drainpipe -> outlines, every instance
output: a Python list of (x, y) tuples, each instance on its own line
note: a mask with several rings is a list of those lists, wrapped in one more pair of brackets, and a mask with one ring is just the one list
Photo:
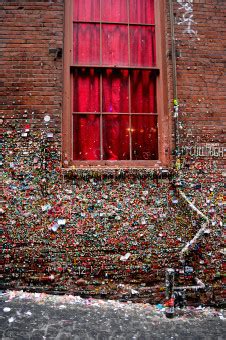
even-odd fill
[[(172, 59), (173, 81), (173, 86), (174, 108), (174, 127), (175, 143), (176, 167), (177, 165), (177, 159), (180, 141), (179, 130), (178, 111), (179, 107), (178, 103), (177, 84), (176, 56), (175, 36), (175, 32), (174, 28), (175, 22), (173, 8), (173, 0), (169, 0), (170, 23), (171, 27), (171, 53)], [(209, 223), (208, 217), (203, 214), (199, 209), (194, 206), (192, 202), (190, 202), (186, 195), (180, 190), (179, 191), (180, 195), (185, 199), (191, 209), (193, 210), (199, 215), (206, 221), (201, 228), (196, 234), (192, 240), (187, 243), (180, 253), (180, 259), (183, 263), (184, 259), (184, 256), (203, 234), (205, 230), (208, 227)], [(171, 283), (173, 288), (170, 295), (173, 296), (173, 290), (180, 290), (193, 289), (204, 288), (205, 284), (201, 280), (196, 277), (195, 280), (198, 285), (192, 286), (174, 287), (174, 275), (172, 275), (172, 281)], [(166, 273), (166, 277), (169, 277), (169, 273), (174, 272), (174, 269), (167, 269)], [(168, 294), (166, 292), (166, 298), (169, 298)], [(166, 284), (166, 291), (168, 291), (168, 288)]]
[(173, 79), (173, 88), (174, 108), (174, 125), (175, 145), (175, 152), (177, 156), (177, 154), (179, 146), (179, 140), (180, 140), (179, 136), (179, 132), (178, 111), (178, 107), (177, 86), (177, 80), (176, 59), (176, 55), (175, 36), (175, 32), (174, 28), (175, 22), (173, 8), (173, 0), (169, 0), (169, 10), (170, 16), (171, 36), (171, 51), (172, 65), (173, 75), (172, 73)]
[(190, 208), (194, 211), (205, 220), (205, 223), (203, 223), (202, 227), (201, 227), (193, 238), (193, 239), (188, 242), (181, 251), (180, 254), (180, 258), (182, 262), (184, 258), (184, 256), (189, 250), (198, 240), (209, 226), (209, 221), (208, 217), (199, 210), (188, 198), (183, 191), (179, 190), (179, 193), (182, 198), (186, 201)]
[(205, 288), (205, 284), (199, 279), (197, 277), (195, 278), (196, 284), (197, 285), (191, 286), (184, 286), (174, 287), (174, 290), (178, 291), (179, 290), (187, 290), (191, 289), (192, 290), (196, 290), (202, 288), (202, 289)]
[[(174, 306), (171, 304), (175, 302), (173, 300), (170, 305), (170, 299), (174, 299), (174, 291), (179, 291), (203, 289), (205, 288), (205, 284), (197, 277), (195, 277), (195, 279), (196, 285), (188, 286), (174, 286), (174, 269), (170, 268), (169, 268), (167, 269), (166, 270), (166, 290), (165, 295), (169, 305), (166, 307), (165, 314), (168, 317), (172, 318), (174, 315)], [(187, 254), (191, 248), (192, 247), (196, 244), (199, 238), (203, 235), (204, 231), (208, 228), (209, 224), (209, 220), (207, 216), (200, 211), (188, 198), (183, 191), (179, 190), (179, 193), (184, 200), (186, 201), (190, 208), (194, 211), (206, 221), (198, 231), (191, 241), (188, 242), (183, 248), (180, 253), (180, 260), (183, 264), (185, 254)]]
[[(209, 226), (209, 221), (208, 217), (199, 210), (188, 198), (182, 190), (179, 190), (179, 193), (182, 198), (186, 201), (190, 208), (194, 211), (205, 220), (205, 221), (192, 240), (189, 241), (183, 248), (180, 253), (180, 258), (181, 262), (184, 262), (184, 257), (189, 251), (197, 242), (200, 237), (202, 237), (205, 231)], [(174, 290), (185, 290), (190, 289), (195, 290), (201, 288), (205, 288), (205, 284), (199, 279), (195, 276), (196, 285), (192, 286), (174, 287)]]
[[(178, 109), (179, 109), (177, 93), (177, 81), (176, 58), (175, 33), (174, 27), (175, 23), (173, 8), (173, 4), (174, 0), (169, 0), (170, 21), (171, 29), (171, 51), (172, 59), (173, 81), (173, 86), (174, 108), (174, 124), (175, 146), (175, 153), (176, 159), (175, 166), (177, 170), (178, 155), (180, 140), (179, 132)], [(184, 200), (186, 201), (190, 208), (196, 212), (200, 216), (205, 220), (205, 222), (193, 238), (193, 239), (186, 244), (183, 248), (180, 253), (180, 259), (183, 264), (184, 260), (184, 257), (195, 244), (202, 235), (209, 225), (209, 221), (208, 217), (201, 212), (188, 198), (180, 189), (179, 193)], [(188, 286), (174, 287), (174, 269), (168, 268), (166, 271), (166, 299), (171, 299), (174, 295), (174, 291), (183, 290), (196, 290), (201, 288), (205, 288), (205, 285), (199, 278), (195, 277), (196, 285)], [(169, 317), (173, 317), (174, 312), (172, 309), (170, 314), (167, 308), (166, 315), (172, 315)], [(179, 168), (180, 166), (180, 160), (179, 162)]]

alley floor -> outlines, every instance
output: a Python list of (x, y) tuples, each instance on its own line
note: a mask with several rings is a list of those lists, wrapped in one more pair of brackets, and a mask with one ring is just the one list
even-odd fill
[(224, 311), (202, 306), (196, 307), (187, 307), (180, 310), (176, 310), (176, 314), (173, 319), (166, 318), (163, 305), (136, 304), (131, 302), (127, 303), (109, 300), (83, 299), (77, 296), (65, 295), (61, 296), (36, 293), (28, 293), (21, 291), (9, 291), (1, 293), (0, 336), (2, 340), (13, 339), (22, 340), (57, 339), (65, 340), (69, 339), (94, 340), (116, 339), (127, 340), (137, 339), (142, 340), (167, 339), (210, 339), (221, 340), (225, 339), (226, 335), (224, 331), (225, 325), (225, 318)]

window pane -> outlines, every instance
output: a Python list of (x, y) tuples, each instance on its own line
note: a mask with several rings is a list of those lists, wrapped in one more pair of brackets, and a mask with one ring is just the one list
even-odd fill
[(73, 125), (74, 143), (73, 147), (74, 153), (74, 160), (100, 160), (100, 116), (93, 114), (85, 114), (81, 115), (73, 115)]
[(132, 115), (132, 156), (133, 160), (153, 160), (158, 159), (158, 141), (157, 120), (157, 116), (145, 115)]
[(99, 21), (100, 19), (100, 0), (74, 0), (73, 4), (74, 14), (74, 21)]
[(102, 47), (103, 51), (103, 55), (102, 59), (104, 65), (128, 65), (128, 27), (124, 25), (118, 25), (104, 24), (102, 25), (103, 29), (103, 43)]
[(103, 115), (103, 142), (104, 156), (104, 160), (130, 160), (129, 145), (129, 115), (121, 115), (113, 114), (111, 115)]
[(155, 49), (155, 32), (154, 27), (144, 26), (130, 26), (130, 47), (131, 65), (134, 66), (155, 66), (156, 62)]
[(130, 8), (130, 22), (133, 23), (139, 23), (154, 24), (154, 0), (129, 0)]
[(75, 64), (82, 64), (95, 65), (100, 63), (100, 24), (78, 24), (74, 23), (73, 48), (73, 59)]
[(153, 71), (135, 70), (131, 72), (131, 113), (157, 113), (156, 94), (156, 77)]
[(128, 70), (107, 69), (103, 71), (103, 112), (129, 112), (128, 88)]
[(74, 80), (73, 103), (73, 112), (100, 112), (100, 78), (99, 73), (97, 70), (86, 68), (87, 69), (83, 68), (75, 70), (74, 75)]
[(103, 0), (102, 3), (102, 12), (101, 10), (102, 16), (102, 21), (119, 22), (128, 22), (127, 5), (127, 0)]

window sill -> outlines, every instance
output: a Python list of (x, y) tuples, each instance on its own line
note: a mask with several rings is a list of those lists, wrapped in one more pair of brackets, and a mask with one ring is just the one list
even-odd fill
[(108, 176), (113, 177), (124, 177), (132, 175), (133, 176), (148, 176), (162, 178), (168, 178), (172, 172), (170, 168), (163, 166), (159, 160), (155, 161), (139, 161), (135, 162), (129, 165), (128, 162), (118, 161), (119, 162), (105, 161), (104, 163), (96, 162), (75, 162), (69, 166), (62, 166), (62, 171), (64, 176), (69, 177), (77, 177), (81, 178), (94, 177)]
[(158, 169), (163, 167), (162, 161), (158, 160), (151, 160), (149, 161), (143, 160), (141, 161), (89, 161), (72, 161), (67, 165), (65, 161), (62, 167), (66, 169), (95, 169), (122, 169), (145, 168)]

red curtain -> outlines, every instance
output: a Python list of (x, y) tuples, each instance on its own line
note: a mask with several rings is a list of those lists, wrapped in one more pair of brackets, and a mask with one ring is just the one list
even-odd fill
[[(130, 160), (130, 149), (132, 153), (132, 159), (136, 160), (157, 159), (158, 155), (157, 115), (147, 115), (147, 113), (157, 113), (156, 100), (156, 88), (155, 75), (150, 71), (114, 69), (114, 66), (137, 66), (148, 67), (156, 65), (155, 44), (155, 31), (153, 26), (142, 26), (142, 24), (154, 24), (154, 0), (148, 0), (87, 0), (74, 0), (73, 64), (84, 65), (74, 73), (73, 106), (73, 132), (74, 138), (73, 143), (75, 160), (101, 160), (101, 148), (103, 152), (102, 159), (107, 160)], [(97, 70), (86, 67), (89, 65), (103, 65), (110, 68)], [(128, 14), (131, 22), (137, 24), (128, 26), (120, 24), (128, 22)], [(113, 24), (109, 22), (116, 22), (119, 24)], [(129, 92), (131, 98), (129, 104)], [(99, 24), (100, 20), (105, 23)]]
[(103, 71), (103, 112), (129, 113), (128, 82), (129, 72), (126, 70), (108, 69)]
[(127, 0), (102, 0), (102, 12), (101, 10), (102, 16), (102, 21), (113, 22), (128, 22), (128, 21)]
[(132, 160), (154, 160), (158, 159), (158, 141), (157, 120), (157, 116), (149, 115), (132, 115)]
[[(154, 0), (129, 0), (129, 14), (131, 23), (137, 23), (154, 24)], [(101, 5), (102, 21), (119, 22), (128, 22), (128, 15), (127, 0), (102, 0)], [(74, 21), (100, 21), (100, 0), (74, 0)]]
[[(129, 4), (130, 20), (131, 23), (139, 23), (150, 24), (154, 24), (155, 20), (154, 19), (154, 0), (129, 0)], [(160, 1), (162, 0), (158, 0)]]
[[(79, 68), (74, 73), (73, 109), (74, 115), (73, 119), (74, 151), (74, 159), (79, 160), (100, 160), (100, 116), (98, 113), (100, 113), (100, 71), (90, 68)], [(98, 114), (84, 114), (85, 112), (97, 113)], [(80, 112), (83, 114), (77, 114)]]
[(131, 65), (134, 66), (144, 66), (148, 67), (155, 66), (156, 62), (155, 49), (155, 32), (154, 27), (146, 26), (139, 26), (133, 25), (135, 26), (130, 26), (130, 40), (131, 52), (130, 56), (131, 60)]
[(100, 116), (92, 114), (87, 115), (81, 114), (76, 114), (73, 118), (73, 127), (74, 141), (73, 145), (74, 147), (73, 152), (75, 160), (100, 160)]
[(130, 139), (129, 130), (129, 115), (114, 114), (109, 115), (103, 115), (103, 145), (104, 149), (103, 160), (129, 160), (130, 158), (129, 137)]
[(131, 71), (131, 113), (157, 113), (156, 92), (156, 77), (154, 71), (136, 70)]
[(74, 84), (73, 107), (73, 112), (95, 112), (100, 113), (100, 71), (90, 68), (78, 68), (74, 73)]
[(100, 0), (74, 0), (73, 7), (74, 10), (73, 15), (74, 21), (100, 21)]
[(157, 119), (157, 115), (144, 115), (143, 113), (157, 113), (156, 92), (156, 81), (155, 74), (151, 71), (137, 70), (131, 71), (131, 113), (140, 113), (137, 115), (132, 115), (131, 123), (132, 133), (132, 160), (141, 160), (158, 159), (158, 140)]
[(102, 24), (102, 61), (103, 65), (128, 65), (129, 61), (128, 56), (128, 26), (124, 25)]
[(75, 64), (84, 65), (100, 65), (100, 24), (88, 24), (74, 23), (73, 42), (73, 60)]
[[(129, 141), (129, 116), (120, 114), (110, 114), (108, 115), (103, 115), (103, 144), (104, 152), (103, 159), (108, 160), (130, 160)], [(103, 71), (103, 112), (116, 113), (129, 113), (129, 100), (128, 93), (129, 83), (128, 85), (129, 74), (128, 70), (122, 70), (108, 69)]]

